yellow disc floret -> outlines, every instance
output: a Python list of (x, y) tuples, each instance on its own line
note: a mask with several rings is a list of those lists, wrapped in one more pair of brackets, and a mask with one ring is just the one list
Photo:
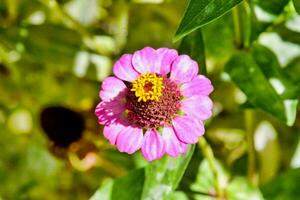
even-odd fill
[(136, 80), (132, 82), (132, 87), (131, 91), (133, 91), (135, 92), (135, 96), (138, 97), (138, 102), (143, 101), (145, 102), (149, 100), (153, 100), (158, 101), (161, 95), (162, 95), (162, 91), (164, 87), (163, 84), (163, 78), (151, 73), (145, 73), (147, 74), (143, 74), (136, 79)]

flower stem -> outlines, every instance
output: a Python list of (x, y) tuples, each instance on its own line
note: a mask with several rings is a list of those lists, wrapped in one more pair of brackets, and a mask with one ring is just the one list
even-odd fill
[(240, 18), (239, 14), (239, 10), (237, 6), (233, 8), (232, 11), (233, 22), (234, 26), (235, 42), (238, 48), (240, 48), (242, 45), (241, 28)]
[(250, 110), (246, 110), (245, 113), (245, 117), (246, 135), (247, 142), (248, 158), (248, 177), (249, 181), (255, 185), (257, 185), (258, 181), (258, 179), (256, 169), (256, 156), (254, 143), (254, 139), (253, 120), (253, 111)]
[(249, 48), (250, 44), (251, 36), (251, 17), (252, 15), (250, 6), (249, 2), (245, 1), (244, 1), (239, 5), (238, 5), (232, 9), (232, 14), (234, 27), (235, 41), (236, 45), (238, 49), (242, 49)]
[(204, 156), (207, 160), (212, 171), (214, 176), (216, 193), (217, 193), (217, 197), (221, 199), (224, 197), (224, 191), (220, 184), (220, 180), (219, 173), (217, 169), (216, 162), (216, 160), (213, 153), (211, 146), (209, 145), (204, 137), (200, 137), (199, 141), (198, 143), (201, 150)]

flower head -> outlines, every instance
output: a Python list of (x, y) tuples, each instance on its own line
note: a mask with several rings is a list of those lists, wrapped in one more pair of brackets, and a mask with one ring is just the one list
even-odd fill
[(202, 75), (198, 75), (198, 64), (186, 55), (178, 55), (177, 50), (165, 48), (155, 49), (146, 47), (132, 54), (124, 54), (115, 64), (113, 68), (114, 76), (106, 78), (103, 82), (101, 90), (99, 95), (102, 100), (97, 106), (95, 112), (98, 118), (99, 123), (105, 126), (103, 132), (105, 138), (107, 138), (111, 144), (116, 145), (119, 151), (131, 154), (140, 149), (145, 159), (150, 161), (161, 158), (165, 153), (173, 157), (186, 152), (187, 146), (189, 144), (197, 143), (199, 137), (205, 133), (204, 128), (203, 121), (211, 117), (213, 104), (211, 100), (208, 96), (213, 90), (210, 80)]

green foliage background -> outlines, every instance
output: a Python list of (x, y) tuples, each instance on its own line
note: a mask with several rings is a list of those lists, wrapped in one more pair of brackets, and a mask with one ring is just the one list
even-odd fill
[[(0, 191), (0, 199), (81, 199), (102, 200), (166, 199), (173, 200), (199, 199), (210, 200), (215, 199), (244, 200), (255, 199), (286, 200), (299, 199), (300, 175), (300, 122), (298, 101), (300, 96), (300, 0), (294, 0), (121, 0), (0, 0)], [(127, 52), (131, 53), (145, 46), (177, 48), (181, 52), (189, 55), (199, 63), (201, 72), (210, 78), (215, 88), (212, 97), (215, 104), (213, 118), (207, 121), (205, 138), (201, 138), (198, 145), (191, 145), (186, 155), (175, 158), (165, 157), (161, 160), (150, 163), (145, 162), (139, 152), (132, 156), (118, 153), (103, 137), (94, 113), (95, 106), (99, 100), (98, 94), (100, 82), (112, 73), (112, 65), (121, 54)], [(60, 105), (81, 113), (85, 120), (86, 127), (82, 138), (67, 148), (56, 147), (44, 134), (39, 122), (39, 114), (48, 105)]]

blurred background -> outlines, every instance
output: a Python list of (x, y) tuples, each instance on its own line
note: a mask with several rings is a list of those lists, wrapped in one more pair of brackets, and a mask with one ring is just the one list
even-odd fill
[[(166, 0), (11, 0), (0, 0), (0, 186), (0, 199), (88, 199), (105, 180), (122, 176), (130, 170), (147, 164), (139, 153), (129, 156), (118, 152), (103, 138), (101, 129), (94, 114), (94, 109), (99, 101), (98, 93), (102, 80), (111, 74), (114, 61), (124, 52), (131, 53), (146, 46), (178, 48), (179, 43), (171, 43), (184, 11), (186, 1)], [(300, 145), (299, 141), (300, 119), (299, 114), (294, 126), (290, 127), (260, 110), (250, 111), (252, 116), (250, 124), (244, 122), (248, 115), (242, 111), (243, 106), (247, 106), (247, 97), (230, 81), (227, 74), (222, 71), (227, 60), (240, 48), (236, 42), (231, 12), (203, 28), (206, 54), (207, 72), (215, 88), (212, 98), (215, 103), (214, 116), (207, 124), (207, 132), (206, 136), (216, 155), (230, 173), (243, 175), (247, 173), (247, 158), (246, 131), (252, 128), (255, 134), (254, 141), (259, 177), (258, 183), (263, 187), (283, 171), (300, 168)], [(257, 41), (271, 49), (284, 70), (297, 86), (300, 82), (300, 17), (291, 5), (287, 3), (281, 10), (265, 10), (258, 4), (255, 10), (256, 16), (264, 28), (257, 37)], [(186, 176), (180, 186), (184, 188), (190, 177)], [(197, 149), (191, 163), (197, 163)], [(190, 165), (190, 173), (194, 170)]]

